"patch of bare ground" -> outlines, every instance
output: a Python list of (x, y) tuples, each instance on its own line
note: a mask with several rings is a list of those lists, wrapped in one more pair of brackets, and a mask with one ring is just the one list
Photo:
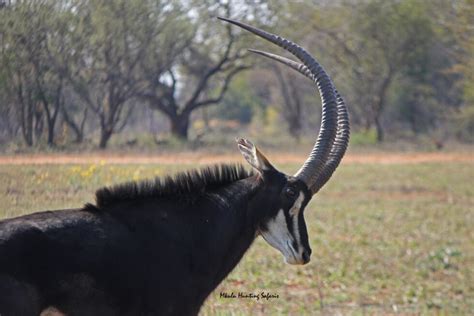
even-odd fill
[[(80, 154), (44, 154), (0, 156), (0, 164), (12, 164), (16, 165), (29, 164), (85, 164), (100, 163), (123, 164), (203, 164), (226, 163), (239, 163), (243, 161), (240, 155), (236, 154), (213, 154), (198, 152), (184, 152), (180, 153), (151, 155), (102, 153)], [(474, 163), (474, 152), (447, 152), (401, 153), (384, 152), (380, 153), (350, 153), (345, 156), (343, 160), (343, 164), (405, 164), (438, 162), (455, 162)], [(270, 152), (268, 155), (274, 163), (302, 163), (307, 157), (303, 154), (274, 152)]]

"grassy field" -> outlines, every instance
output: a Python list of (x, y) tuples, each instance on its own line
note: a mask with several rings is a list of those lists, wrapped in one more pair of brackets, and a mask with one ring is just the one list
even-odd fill
[[(306, 212), (310, 241), (313, 251), (311, 263), (305, 266), (290, 266), (285, 264), (281, 255), (259, 238), (238, 266), (227, 279), (209, 298), (202, 310), (202, 315), (285, 315), (320, 314), (367, 315), (396, 314), (409, 315), (428, 314), (465, 315), (474, 311), (474, 164), (466, 161), (449, 163), (377, 164), (352, 163), (341, 166), (327, 186), (313, 199)], [(93, 200), (95, 188), (132, 179), (150, 178), (194, 166), (149, 164), (143, 165), (98, 163), (89, 165), (0, 165), (0, 219), (40, 210), (77, 207)], [(268, 300), (220, 298), (220, 292), (249, 293), (258, 294), (263, 292), (279, 296)], [(297, 169), (297, 164), (278, 165), (284, 171), (291, 172)]]

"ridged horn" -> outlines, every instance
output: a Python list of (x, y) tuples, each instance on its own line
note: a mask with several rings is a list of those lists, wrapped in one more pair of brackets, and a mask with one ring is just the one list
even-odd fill
[(283, 48), (288, 51), (300, 60), (310, 71), (318, 88), (321, 97), (322, 105), (321, 125), (318, 137), (312, 150), (307, 159), (295, 175), (295, 177), (302, 180), (310, 189), (314, 187), (317, 180), (324, 168), (330, 154), (331, 148), (336, 136), (337, 122), (337, 98), (333, 84), (329, 76), (321, 65), (306, 50), (294, 43), (286, 39), (276, 35), (237, 21), (225, 18), (219, 17), (219, 19), (238, 26), (275, 44)]
[[(348, 111), (347, 107), (343, 99), (335, 89), (335, 93), (337, 97), (337, 127), (336, 136), (329, 155), (328, 160), (325, 164), (321, 173), (312, 187), (311, 190), (314, 194), (318, 192), (330, 178), (340, 163), (346, 151), (349, 142), (350, 134), (350, 127)], [(252, 52), (274, 60), (287, 66), (314, 81), (314, 78), (310, 70), (304, 65), (282, 56), (258, 50), (250, 49), (248, 50)]]

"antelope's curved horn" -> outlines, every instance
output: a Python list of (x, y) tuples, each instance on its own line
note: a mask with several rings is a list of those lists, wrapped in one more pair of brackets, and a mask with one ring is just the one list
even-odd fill
[[(335, 89), (335, 93), (337, 98), (337, 127), (336, 136), (327, 161), (325, 164), (321, 173), (314, 184), (311, 188), (312, 193), (314, 194), (318, 192), (330, 178), (342, 159), (346, 151), (350, 136), (350, 128), (349, 117), (347, 107), (343, 99)], [(250, 49), (248, 50), (252, 52), (277, 61), (295, 70), (305, 76), (314, 81), (314, 77), (309, 69), (304, 65), (279, 55), (274, 54), (258, 50)]]
[(303, 64), (294, 61), (285, 57), (267, 52), (259, 50), (253, 49), (248, 49), (248, 51), (252, 52), (265, 57), (272, 59), (281, 63), (293, 69), (312, 80), (313, 81), (315, 80), (313, 75), (309, 69)]
[(332, 145), (336, 136), (337, 120), (337, 98), (333, 84), (329, 76), (323, 68), (306, 50), (294, 43), (281, 37), (240, 22), (224, 18), (218, 17), (222, 20), (238, 26), (267, 40), (283, 48), (291, 53), (301, 61), (310, 71), (318, 88), (321, 97), (322, 107), (321, 126), (317, 140), (309, 156), (302, 166), (294, 176), (304, 181), (308, 188), (313, 188), (324, 167), (330, 153)]

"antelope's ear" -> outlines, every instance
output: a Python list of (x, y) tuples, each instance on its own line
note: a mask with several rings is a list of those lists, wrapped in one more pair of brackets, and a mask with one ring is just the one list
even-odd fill
[(267, 171), (274, 170), (274, 167), (270, 163), (266, 157), (261, 153), (253, 143), (246, 139), (242, 138), (238, 138), (236, 140), (239, 149), (241, 153), (248, 163), (255, 169), (262, 174)]

